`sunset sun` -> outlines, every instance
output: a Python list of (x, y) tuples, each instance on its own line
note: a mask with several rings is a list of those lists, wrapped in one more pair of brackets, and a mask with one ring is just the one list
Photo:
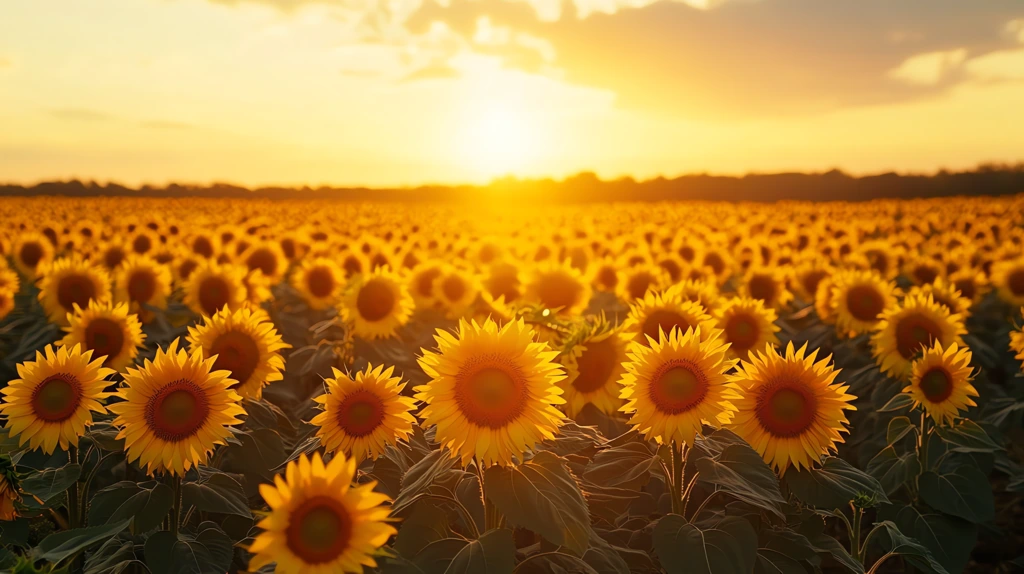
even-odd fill
[(542, 141), (539, 124), (529, 110), (512, 102), (485, 102), (467, 114), (458, 142), (459, 162), (478, 177), (485, 179), (510, 174), (517, 175), (529, 170), (539, 154)]

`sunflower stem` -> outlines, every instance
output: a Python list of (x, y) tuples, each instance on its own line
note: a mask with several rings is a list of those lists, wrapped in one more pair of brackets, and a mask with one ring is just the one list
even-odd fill
[(683, 506), (684, 472), (685, 472), (685, 457), (686, 449), (685, 444), (681, 445), (673, 440), (672, 447), (672, 462), (673, 466), (672, 489), (672, 511), (676, 514), (681, 514)]
[(929, 429), (927, 429), (927, 413), (922, 410), (921, 417), (921, 427), (920, 431), (921, 439), (920, 438), (921, 444), (920, 454), (922, 473), (929, 470), (928, 463), (928, 435)]
[(852, 524), (850, 540), (850, 553), (857, 561), (863, 563), (863, 557), (861, 553), (861, 548), (860, 539), (863, 510), (854, 506), (851, 502), (852, 518)]
[(181, 484), (182, 480), (180, 476), (173, 474), (171, 476), (171, 484), (173, 495), (173, 505), (172, 503), (169, 525), (169, 530), (176, 540), (178, 534), (180, 521), (181, 501)]
[[(77, 528), (79, 524), (79, 501), (80, 493), (77, 479), (74, 484), (69, 487), (66, 493), (68, 506), (68, 522), (71, 529)], [(74, 465), (79, 463), (79, 455), (77, 447), (71, 445), (68, 450), (69, 464)]]

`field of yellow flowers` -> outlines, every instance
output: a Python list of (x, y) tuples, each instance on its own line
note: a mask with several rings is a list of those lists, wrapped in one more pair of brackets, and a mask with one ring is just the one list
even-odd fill
[(1009, 572), (1024, 566), (1023, 385), (1016, 379), (1024, 359), (1024, 197), (821, 203), (640, 203), (514, 207), (221, 199), (34, 198), (0, 200), (0, 562), (0, 572), (171, 573), (624, 573)]

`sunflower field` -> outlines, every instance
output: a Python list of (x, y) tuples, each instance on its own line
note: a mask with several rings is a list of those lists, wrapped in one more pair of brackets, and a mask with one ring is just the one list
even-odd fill
[(1024, 357), (1024, 196), (901, 201), (748, 204), (691, 202), (516, 206), (197, 198), (6, 198), (0, 201), (0, 510), (0, 571), (17, 573), (320, 574), (347, 572), (497, 574), (1013, 572), (1024, 567), (1024, 385), (1018, 379)]

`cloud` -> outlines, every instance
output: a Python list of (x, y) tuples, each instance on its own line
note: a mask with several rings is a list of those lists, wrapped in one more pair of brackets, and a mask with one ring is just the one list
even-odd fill
[(60, 109), (54, 109), (49, 111), (49, 115), (60, 120), (71, 121), (80, 121), (97, 122), (112, 121), (114, 117), (106, 113), (94, 110), (81, 108), (62, 108)]
[(434, 79), (447, 79), (460, 77), (461, 75), (458, 70), (445, 63), (441, 62), (428, 65), (412, 72), (402, 79), (407, 82)]
[(902, 62), (899, 67), (890, 70), (889, 77), (914, 85), (929, 86), (937, 85), (952, 74), (958, 70), (967, 57), (967, 50), (962, 48), (954, 50), (933, 52), (915, 55)]
[[(890, 103), (931, 96), (951, 86), (950, 81), (912, 82), (891, 73), (916, 55), (964, 50), (962, 58), (982, 56), (1016, 44), (1014, 35), (1005, 33), (1008, 22), (1024, 17), (1024, 4), (1017, 0), (966, 2), (959, 0), (863, 0), (856, 2), (822, 2), (818, 0), (763, 0), (759, 2), (729, 2), (707, 9), (664, 0), (634, 8), (619, 4), (613, 14), (593, 13), (583, 19), (564, 13), (557, 21), (544, 21), (533, 6), (523, 1), (495, 0), (451, 0), (443, 5), (427, 0), (406, 23), (411, 33), (423, 33), (433, 22), (442, 22), (465, 38), (473, 38), (479, 19), (486, 17), (492, 25), (546, 40), (555, 55), (553, 64), (569, 82), (614, 90), (622, 105), (692, 116), (805, 114), (851, 106)], [(507, 65), (520, 68), (509, 53)]]

